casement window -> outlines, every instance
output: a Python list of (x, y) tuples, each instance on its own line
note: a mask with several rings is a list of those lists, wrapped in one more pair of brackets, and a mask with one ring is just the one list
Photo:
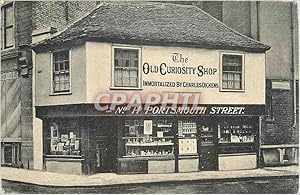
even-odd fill
[(138, 88), (139, 86), (139, 49), (117, 48), (113, 48), (114, 55), (114, 59), (113, 64), (114, 62), (113, 79), (113, 87), (121, 87)]
[(227, 91), (225, 90), (234, 91), (244, 90), (243, 86), (244, 82), (243, 80), (244, 78), (243, 72), (244, 66), (244, 55), (240, 54), (230, 54), (224, 53), (221, 55), (222, 61), (221, 59), (222, 79), (222, 90)]
[(65, 51), (54, 52), (52, 56), (52, 63), (53, 61), (52, 68), (52, 87), (53, 93), (59, 93), (70, 92), (71, 88), (70, 83), (70, 54), (69, 50), (63, 50)]
[(3, 38), (2, 44), (2, 48), (4, 49), (13, 48), (14, 46), (14, 12), (13, 3), (11, 3), (6, 5), (1, 8), (2, 22), (2, 40)]

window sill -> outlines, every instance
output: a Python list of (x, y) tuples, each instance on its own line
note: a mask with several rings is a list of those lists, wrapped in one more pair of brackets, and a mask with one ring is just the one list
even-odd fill
[(136, 87), (110, 87), (110, 90), (142, 90), (142, 88)]
[(72, 95), (72, 92), (61, 92), (59, 93), (50, 93), (49, 96), (53, 96), (66, 95)]
[(220, 92), (234, 92), (241, 93), (245, 93), (245, 90), (243, 89), (239, 90), (231, 89), (220, 89)]

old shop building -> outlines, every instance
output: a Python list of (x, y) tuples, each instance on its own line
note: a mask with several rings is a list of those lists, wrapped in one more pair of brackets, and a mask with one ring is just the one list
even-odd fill
[[(68, 173), (89, 174), (100, 172), (116, 172), (121, 174), (134, 173), (153, 173), (186, 172), (206, 170), (252, 169), (258, 167), (261, 122), (260, 118), (263, 114), (265, 102), (265, 53), (270, 47), (249, 38), (229, 28), (195, 6), (160, 3), (104, 3), (84, 18), (74, 23), (67, 29), (34, 45), (36, 69), (36, 114), (43, 122), (43, 165), (45, 170)], [(160, 100), (176, 99), (178, 108), (163, 107), (163, 101), (159, 101), (149, 110), (122, 110), (122, 106), (130, 103), (133, 97), (139, 97), (144, 107), (149, 94), (158, 94)], [(185, 112), (180, 110), (185, 104), (190, 111), (195, 101), (199, 104), (199, 112)], [(111, 112), (101, 109), (113, 107)], [(120, 101), (117, 94), (123, 94)], [(123, 103), (114, 108), (114, 104)]]

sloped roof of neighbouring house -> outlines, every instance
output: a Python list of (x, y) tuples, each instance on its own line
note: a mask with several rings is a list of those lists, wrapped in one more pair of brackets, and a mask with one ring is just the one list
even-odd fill
[(256, 52), (264, 52), (271, 48), (230, 28), (197, 7), (190, 5), (181, 5), (169, 3), (149, 2), (122, 2), (110, 3), (106, 2), (99, 6), (88, 15), (70, 25), (69, 27), (53, 36), (34, 45), (33, 48), (36, 51), (44, 51), (54, 47), (60, 47), (64, 44), (71, 43), (71, 45), (79, 41), (97, 41), (130, 44), (163, 45), (181, 46), (192, 47), (236, 50)]

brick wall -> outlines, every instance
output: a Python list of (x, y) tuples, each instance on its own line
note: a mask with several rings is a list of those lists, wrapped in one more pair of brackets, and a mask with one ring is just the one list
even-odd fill
[(62, 30), (67, 27), (67, 25), (73, 22), (83, 15), (96, 7), (96, 1), (85, 1), (87, 2), (79, 1), (73, 1), (69, 2), (65, 1), (37, 1), (39, 2), (34, 2), (33, 11), (34, 14), (33, 17), (34, 24), (33, 29), (41, 29), (49, 27), (54, 27), (58, 29), (58, 31)]
[[(268, 79), (267, 86), (267, 96), (270, 95), (272, 96), (272, 102), (273, 120), (266, 116), (263, 122), (262, 127), (262, 144), (287, 144), (298, 143), (298, 131), (292, 128), (293, 124), (293, 90), (271, 90), (271, 83)], [(292, 88), (292, 81), (291, 86)]]
[(69, 24), (73, 22), (90, 10), (96, 7), (96, 2), (94, 1), (81, 2), (45, 1), (35, 1), (37, 2), (29, 1), (22, 1), (20, 2), (15, 2), (15, 49), (6, 52), (6, 56), (10, 56), (10, 53), (14, 53), (14, 57), (7, 59), (2, 59), (1, 64), (2, 70), (8, 70), (20, 68), (18, 64), (18, 59), (21, 57), (26, 57), (28, 63), (27, 64), (29, 68), (29, 74), (26, 76), (20, 76), (21, 104), (21, 140), (22, 138), (21, 147), (21, 161), (25, 168), (33, 168), (33, 133), (32, 88), (32, 76), (31, 72), (32, 60), (31, 61), (32, 55), (30, 45), (32, 41), (32, 31), (36, 29), (41, 29), (49, 27), (55, 27), (59, 30), (64, 29)]
[(15, 5), (15, 16), (16, 30), (15, 34), (16, 44), (18, 46), (26, 44), (31, 44), (31, 39), (32, 19), (32, 4), (33, 3), (24, 1), (25, 2), (16, 2)]

